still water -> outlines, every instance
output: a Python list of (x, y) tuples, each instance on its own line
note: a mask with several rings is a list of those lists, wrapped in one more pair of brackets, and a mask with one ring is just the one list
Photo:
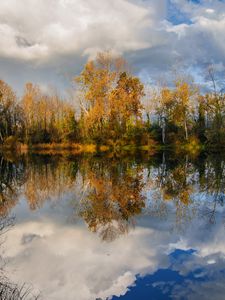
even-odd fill
[(177, 157), (166, 152), (154, 157), (145, 157), (141, 154), (134, 157), (125, 157), (55, 156), (39, 155), (16, 157), (0, 157), (0, 214), (1, 218), (13, 218), (13, 224), (2, 236), (4, 240), (1, 244), (2, 271), (9, 281), (20, 286), (26, 284), (34, 295), (40, 295), (40, 299), (54, 300), (137, 299), (225, 299), (225, 211), (224, 207), (225, 195), (225, 155), (203, 155), (195, 159), (187, 156)]

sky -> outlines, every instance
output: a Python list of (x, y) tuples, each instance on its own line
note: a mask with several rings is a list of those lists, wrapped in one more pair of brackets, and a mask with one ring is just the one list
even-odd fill
[(19, 0), (0, 0), (0, 78), (12, 85), (16, 91), (21, 92), (26, 81), (31, 81), (44, 87), (55, 86), (59, 89), (66, 89), (70, 84), (73, 77), (78, 75), (87, 60), (95, 57), (97, 52), (109, 50), (116, 54), (123, 55), (132, 67), (133, 72), (145, 82), (152, 83), (162, 78), (169, 81), (173, 71), (182, 69), (191, 74), (200, 83), (204, 82), (208, 66), (213, 64), (219, 78), (223, 78), (225, 70), (225, 1), (221, 0), (104, 0)]

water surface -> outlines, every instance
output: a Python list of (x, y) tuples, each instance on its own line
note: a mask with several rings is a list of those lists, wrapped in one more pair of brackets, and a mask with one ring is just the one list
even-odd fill
[(25, 283), (32, 287), (32, 294), (40, 293), (42, 299), (67, 300), (118, 299), (224, 299), (225, 291), (225, 212), (224, 208), (225, 160), (222, 155), (202, 155), (196, 159), (186, 156), (179, 157), (166, 153), (153, 157), (139, 155), (135, 157), (79, 156), (54, 156), (40, 155), (0, 158), (1, 180), (0, 179), (1, 217), (14, 216), (14, 226), (4, 234), (4, 241), (1, 245), (1, 254), (4, 261), (4, 274), (13, 282), (20, 285)]

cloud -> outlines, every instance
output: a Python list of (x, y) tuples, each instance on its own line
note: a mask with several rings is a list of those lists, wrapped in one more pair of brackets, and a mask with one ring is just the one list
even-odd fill
[(89, 54), (96, 49), (101, 50), (105, 48), (112, 48), (120, 52), (141, 49), (149, 46), (149, 41), (145, 40), (144, 35), (145, 29), (154, 25), (151, 16), (155, 10), (148, 8), (123, 0), (116, 0), (112, 2), (100, 0), (100, 1), (63, 0), (49, 1), (23, 0), (19, 2), (14, 0), (0, 2), (0, 23), (1, 41), (0, 56), (30, 61), (45, 62), (61, 55), (65, 56), (72, 53)]
[[(100, 0), (96, 1), (92, 0), (52, 0), (48, 1), (40, 0), (9, 0), (0, 2), (0, 76), (17, 86), (21, 85), (28, 79), (40, 82), (55, 82), (55, 85), (61, 84), (63, 78), (78, 74), (86, 59), (93, 56), (99, 51), (110, 49), (125, 56), (133, 66), (136, 73), (148, 74), (151, 78), (156, 79), (163, 74), (169, 78), (171, 68), (180, 63), (186, 69), (190, 67), (192, 74), (197, 70), (203, 72), (208, 64), (213, 63), (225, 66), (225, 2), (217, 0), (213, 1), (162, 0), (158, 1), (148, 0), (118, 0), (110, 1)], [(19, 63), (21, 72), (25, 74), (21, 79), (17, 77)]]

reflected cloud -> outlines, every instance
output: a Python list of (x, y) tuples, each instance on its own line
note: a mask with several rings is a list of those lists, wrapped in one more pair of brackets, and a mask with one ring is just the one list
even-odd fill
[[(54, 212), (43, 211), (42, 216), (37, 216), (35, 220), (29, 219), (21, 220), (11, 231), (8, 235), (5, 247), (5, 258), (9, 261), (7, 272), (14, 281), (19, 283), (23, 280), (29, 282), (43, 294), (45, 299), (79, 299), (84, 300), (99, 299), (110, 299), (113, 295), (118, 297), (129, 294), (139, 284), (136, 276), (140, 273), (140, 278), (153, 275), (160, 270), (169, 270), (177, 273), (184, 278), (181, 285), (170, 280), (170, 292), (179, 295), (189, 294), (189, 288), (194, 296), (201, 294), (200, 289), (196, 295), (195, 288), (195, 280), (202, 280), (202, 294), (204, 290), (204, 284), (216, 280), (218, 285), (224, 278), (217, 279), (221, 270), (225, 267), (225, 241), (223, 224), (218, 225), (214, 233), (216, 239), (200, 241), (197, 235), (191, 235), (192, 229), (181, 236), (166, 230), (170, 225), (168, 221), (164, 221), (164, 229), (159, 219), (152, 228), (150, 220), (146, 217), (140, 219), (135, 230), (128, 235), (109, 243), (103, 243), (91, 233), (87, 231), (83, 223), (72, 224), (65, 221), (63, 213), (58, 221), (54, 218)], [(165, 291), (164, 283), (158, 283), (154, 276), (155, 289), (161, 288)], [(179, 248), (182, 255), (174, 255), (175, 250)], [(188, 257), (186, 253), (189, 249), (195, 249)], [(220, 245), (216, 246), (215, 240), (220, 240)], [(185, 281), (190, 274), (195, 274), (193, 276)], [(201, 234), (206, 234), (200, 227)]]
[[(102, 243), (96, 236), (88, 232), (85, 227), (79, 224), (74, 226), (69, 224), (57, 224), (50, 218), (47, 220), (20, 222), (9, 234), (5, 245), (6, 253), (6, 258), (9, 262), (7, 270), (11, 277), (17, 282), (21, 280), (29, 282), (37, 288), (41, 290), (46, 299), (62, 299), (63, 297), (67, 299), (94, 299), (98, 298), (105, 299), (112, 295), (122, 295), (126, 293), (128, 286), (132, 285), (135, 280), (135, 275), (139, 273), (156, 270), (159, 262), (164, 261), (160, 256), (156, 248), (151, 246), (150, 238), (156, 235), (151, 229), (145, 228), (138, 228), (131, 234), (123, 239), (119, 239), (109, 244)], [(37, 237), (28, 240), (30, 242), (23, 243), (28, 236)]]

